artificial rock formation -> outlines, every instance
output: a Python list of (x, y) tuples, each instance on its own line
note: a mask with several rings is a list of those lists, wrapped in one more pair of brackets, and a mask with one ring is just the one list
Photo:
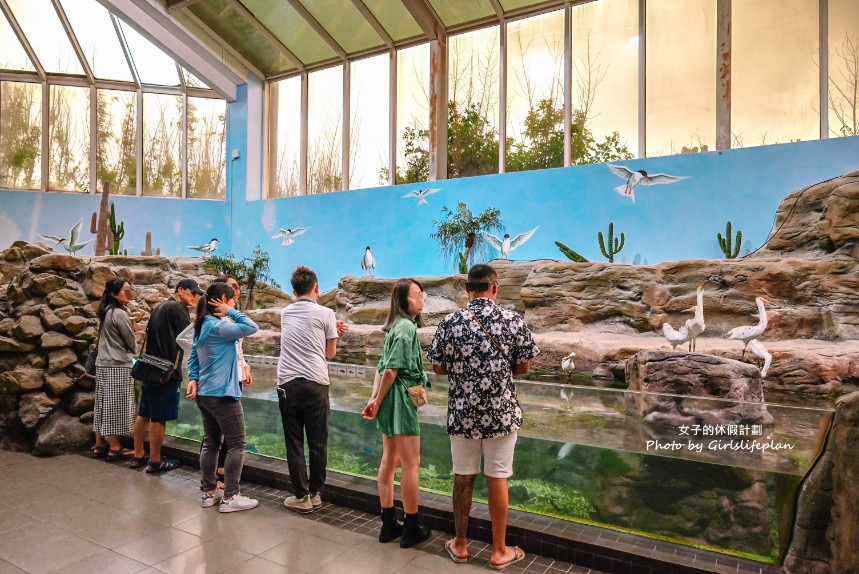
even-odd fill
[(799, 497), (793, 535), (784, 563), (784, 569), (787, 574), (838, 574), (850, 572), (859, 572), (859, 555), (856, 551), (856, 542), (859, 535), (859, 499), (856, 495), (856, 487), (859, 482), (859, 467), (856, 463), (857, 450), (859, 450), (859, 391), (840, 398), (836, 403), (834, 419), (825, 447), (815, 466), (805, 479)]
[[(97, 334), (97, 306), (108, 279), (119, 276), (131, 283), (134, 296), (128, 310), (140, 338), (152, 308), (170, 296), (181, 279), (191, 276), (206, 285), (216, 277), (204, 264), (202, 258), (179, 258), (114, 256), (87, 258), (54, 253), (43, 245), (17, 242), (0, 254), (0, 446), (33, 451), (40, 456), (79, 451), (91, 442), (94, 379), (86, 374), (83, 365)], [(277, 290), (263, 286), (260, 301), (273, 305), (283, 305), (292, 299)]]

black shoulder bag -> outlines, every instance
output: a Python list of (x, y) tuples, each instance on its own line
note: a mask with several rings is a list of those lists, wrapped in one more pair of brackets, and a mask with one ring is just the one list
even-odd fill
[(481, 329), (493, 345), (507, 362), (510, 363), (510, 360), (500, 345), (484, 326), (472, 309), (466, 306), (466, 308), (472, 315), (474, 319), (480, 327)]
[(174, 362), (147, 354), (145, 353), (146, 343), (146, 335), (144, 335), (144, 341), (141, 353), (133, 364), (131, 374), (133, 378), (146, 384), (157, 385), (163, 385), (174, 379), (174, 373), (178, 370), (182, 351), (179, 351)]

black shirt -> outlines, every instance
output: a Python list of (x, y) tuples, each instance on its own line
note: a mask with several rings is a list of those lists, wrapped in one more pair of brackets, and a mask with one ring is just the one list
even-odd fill
[[(151, 313), (146, 332), (146, 346), (145, 353), (154, 356), (175, 362), (178, 354), (182, 352), (176, 341), (176, 337), (191, 323), (188, 306), (172, 298), (158, 306)], [(181, 381), (181, 368), (176, 372), (176, 379)]]

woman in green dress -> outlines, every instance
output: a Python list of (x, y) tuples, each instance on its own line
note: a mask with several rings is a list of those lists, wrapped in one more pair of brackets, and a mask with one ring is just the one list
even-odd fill
[[(408, 388), (418, 385), (429, 386), (422, 362), (422, 352), (416, 328), (423, 325), (421, 314), (424, 302), (424, 290), (421, 284), (413, 279), (398, 279), (393, 288), (390, 310), (383, 329), (386, 334), (381, 357), (377, 368), (372, 395), (363, 412), (364, 419), (376, 419), (377, 426), (382, 433), (383, 452), (378, 475), (378, 488), (382, 512), (382, 527), (379, 537), (379, 542), (388, 542), (400, 537), (400, 547), (407, 548), (427, 539), (431, 533), (430, 529), (418, 525), (418, 507), (420, 452), (420, 430), (417, 409), (411, 400)], [(394, 506), (394, 477), (397, 466), (402, 466), (401, 484), (405, 521), (403, 525), (397, 524)]]

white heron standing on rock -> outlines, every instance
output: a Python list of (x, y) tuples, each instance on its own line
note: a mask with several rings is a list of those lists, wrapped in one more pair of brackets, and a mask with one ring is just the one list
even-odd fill
[(697, 287), (696, 298), (697, 296), (696, 306), (689, 309), (694, 311), (694, 317), (686, 321), (685, 325), (689, 336), (690, 351), (696, 351), (696, 340), (698, 336), (704, 332), (705, 328), (703, 309), (703, 300), (704, 282)]
[(756, 297), (756, 302), (758, 310), (759, 321), (757, 325), (749, 326), (742, 326), (731, 329), (727, 333), (728, 338), (732, 340), (741, 340), (744, 344), (743, 352), (740, 359), (743, 359), (746, 348), (751, 340), (756, 339), (762, 335), (766, 329), (768, 322), (765, 306), (765, 304), (771, 304), (771, 302), (763, 297)]

